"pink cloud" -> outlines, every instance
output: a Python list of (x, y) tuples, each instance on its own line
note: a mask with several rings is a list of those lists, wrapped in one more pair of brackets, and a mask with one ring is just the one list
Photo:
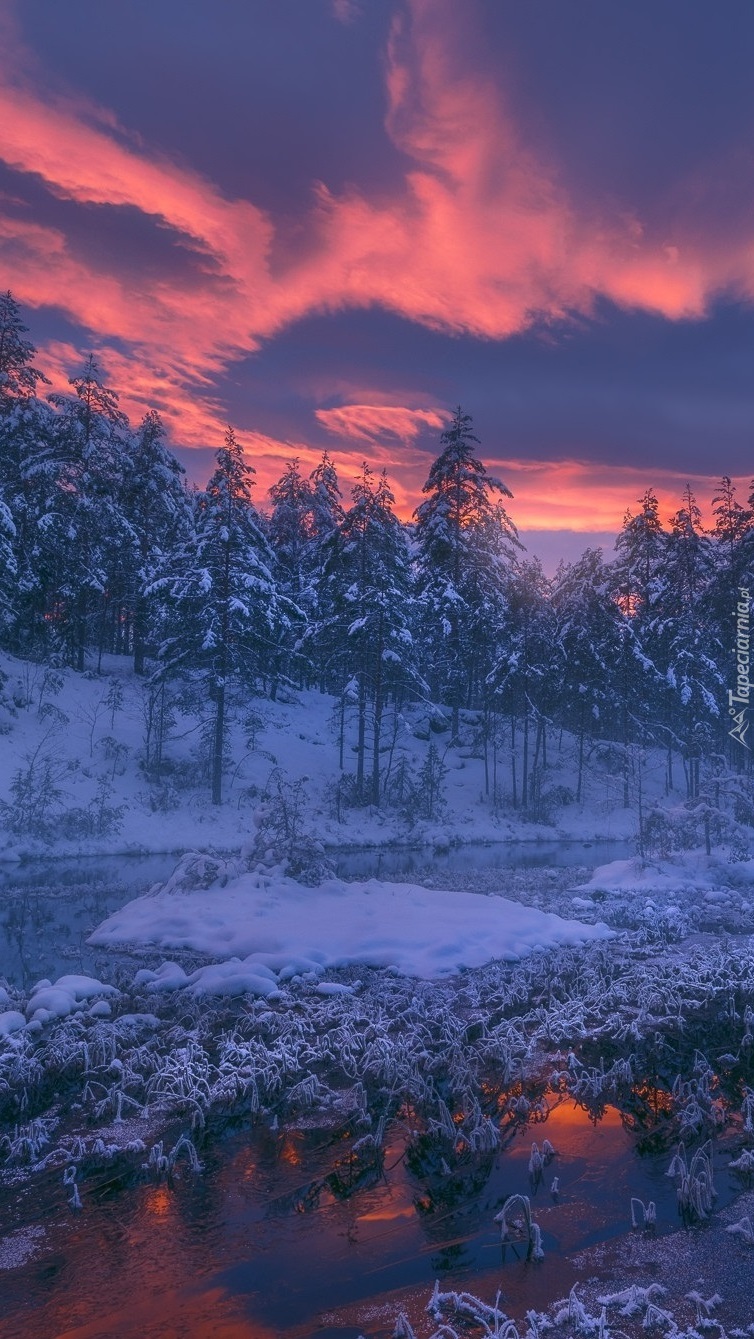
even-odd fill
[(336, 408), (315, 410), (315, 417), (331, 434), (351, 440), (359, 440), (371, 443), (386, 438), (404, 442), (414, 440), (426, 429), (442, 431), (448, 416), (446, 411), (434, 409), (412, 409), (401, 406), (358, 404), (349, 404)]
[[(385, 58), (386, 132), (408, 160), (404, 179), (391, 198), (351, 190), (337, 194), (321, 182), (302, 230), (308, 245), (299, 255), (283, 249), (273, 218), (250, 200), (227, 199), (213, 182), (137, 140), (105, 109), (85, 105), (78, 97), (52, 97), (8, 27), (6, 70), (22, 70), (23, 76), (0, 75), (0, 158), (17, 171), (42, 179), (50, 193), (85, 207), (136, 208), (182, 248), (190, 248), (196, 267), (191, 279), (120, 274), (117, 259), (95, 262), (77, 252), (65, 233), (18, 217), (12, 201), (0, 199), (0, 251), (19, 300), (33, 306), (56, 305), (90, 333), (115, 384), (129, 388), (123, 401), (135, 412), (158, 406), (179, 441), (205, 445), (220, 437), (225, 414), (213, 391), (213, 377), (306, 314), (376, 305), (431, 327), (499, 339), (572, 311), (588, 312), (598, 296), (675, 319), (701, 315), (722, 290), (754, 297), (754, 240), (751, 235), (725, 243), (685, 231), (681, 210), (671, 237), (653, 238), (640, 218), (617, 214), (609, 202), (577, 200), (512, 117), (499, 82), (466, 62), (464, 39), (475, 13), (448, 0), (409, 0), (394, 18)], [(341, 438), (373, 443), (414, 441), (422, 429), (442, 427), (441, 410), (362, 403), (315, 411), (318, 421)], [(549, 497), (541, 504), (558, 513), (562, 503)], [(115, 336), (124, 352), (104, 349)], [(341, 19), (354, 7), (335, 3)]]

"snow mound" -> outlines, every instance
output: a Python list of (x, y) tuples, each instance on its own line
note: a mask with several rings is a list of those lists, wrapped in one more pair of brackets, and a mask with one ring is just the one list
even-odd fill
[(26, 1026), (26, 1020), (23, 1014), (15, 1010), (8, 1010), (0, 1014), (0, 1037), (6, 1037)]
[(158, 973), (138, 973), (150, 992), (185, 988), (199, 994), (269, 993), (304, 967), (319, 974), (325, 969), (357, 964), (394, 969), (404, 975), (432, 979), (500, 960), (514, 961), (536, 950), (612, 937), (605, 924), (588, 925), (502, 898), (376, 881), (348, 884), (334, 878), (313, 889), (287, 878), (246, 874), (221, 887), (175, 895), (165, 891), (136, 899), (106, 919), (90, 937), (89, 944), (110, 947), (129, 943), (191, 949), (222, 960), (189, 976), (175, 963), (164, 964)]
[(26, 1015), (29, 1020), (43, 1023), (55, 1018), (62, 1018), (74, 1013), (81, 1012), (81, 1006), (90, 1000), (118, 996), (117, 988), (91, 977), (80, 975), (63, 975), (53, 984), (46, 980), (40, 981), (34, 989), (26, 1007)]

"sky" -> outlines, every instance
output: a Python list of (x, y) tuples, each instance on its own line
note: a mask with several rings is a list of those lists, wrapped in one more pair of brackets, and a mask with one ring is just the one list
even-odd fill
[(445, 422), (457, 403), (472, 415), (483, 460), (515, 495), (507, 507), (528, 548), (552, 565), (611, 538), (647, 486), (655, 488), (667, 520), (689, 480), (707, 517), (716, 479), (727, 472), (749, 493), (754, 393), (754, 5), (744, 0), (537, 0), (134, 0), (123, 6), (85, 0), (0, 0), (0, 283), (20, 301), (43, 368), (60, 389), (92, 350), (132, 419), (156, 407), (189, 474), (203, 484), (227, 422), (232, 422), (257, 472), (257, 504), (292, 456), (309, 470), (327, 448), (347, 484), (364, 460), (388, 470), (403, 516), (416, 506)]

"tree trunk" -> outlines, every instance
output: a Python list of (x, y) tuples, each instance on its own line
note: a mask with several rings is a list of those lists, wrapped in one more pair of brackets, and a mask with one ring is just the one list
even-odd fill
[(366, 724), (366, 676), (362, 669), (359, 674), (358, 699), (358, 727), (357, 750), (357, 792), (359, 801), (363, 803), (364, 795), (365, 758)]
[(528, 809), (529, 779), (529, 718), (528, 703), (525, 704), (523, 723), (523, 747), (522, 770), (522, 783), (521, 787), (522, 795), (522, 806), (524, 810)]
[(222, 777), (225, 709), (225, 684), (216, 684), (216, 708), (213, 739), (212, 780), (212, 803), (219, 806), (222, 802)]
[(380, 609), (378, 627), (375, 666), (373, 741), (372, 774), (372, 802), (375, 806), (379, 805), (380, 797), (380, 743), (383, 706), (382, 677), (382, 666), (384, 623), (384, 610)]
[(137, 596), (135, 603), (133, 622), (134, 666), (134, 673), (139, 676), (143, 676), (145, 672), (145, 656), (146, 652), (145, 641), (145, 623), (143, 605), (141, 598)]

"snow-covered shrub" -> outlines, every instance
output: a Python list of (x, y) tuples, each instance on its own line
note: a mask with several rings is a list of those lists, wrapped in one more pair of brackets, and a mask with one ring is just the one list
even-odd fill
[(14, 773), (10, 786), (11, 802), (0, 800), (0, 814), (6, 826), (14, 833), (48, 840), (52, 837), (55, 817), (62, 807), (64, 794), (61, 783), (77, 764), (61, 760), (54, 746), (55, 729), (50, 729), (32, 752), (26, 755), (23, 766)]
[(121, 829), (126, 806), (110, 804), (114, 786), (108, 777), (100, 777), (98, 781), (96, 795), (90, 804), (84, 807), (69, 807), (62, 812), (55, 826), (56, 834), (69, 839), (110, 836), (117, 834)]
[(327, 857), (322, 843), (310, 827), (306, 787), (307, 777), (292, 782), (277, 767), (270, 775), (260, 804), (253, 816), (255, 831), (249, 851), (250, 867), (282, 866), (286, 874), (302, 883), (314, 885), (333, 874), (333, 866)]
[(41, 1151), (50, 1141), (57, 1122), (56, 1118), (40, 1116), (33, 1119), (27, 1123), (15, 1126), (13, 1133), (0, 1137), (0, 1154), (4, 1154), (8, 1163), (24, 1164), (37, 1161)]
[(331, 816), (339, 823), (343, 821), (343, 814), (347, 810), (359, 807), (359, 793), (355, 774), (343, 772), (336, 778), (327, 783), (325, 790), (325, 797), (331, 812)]

